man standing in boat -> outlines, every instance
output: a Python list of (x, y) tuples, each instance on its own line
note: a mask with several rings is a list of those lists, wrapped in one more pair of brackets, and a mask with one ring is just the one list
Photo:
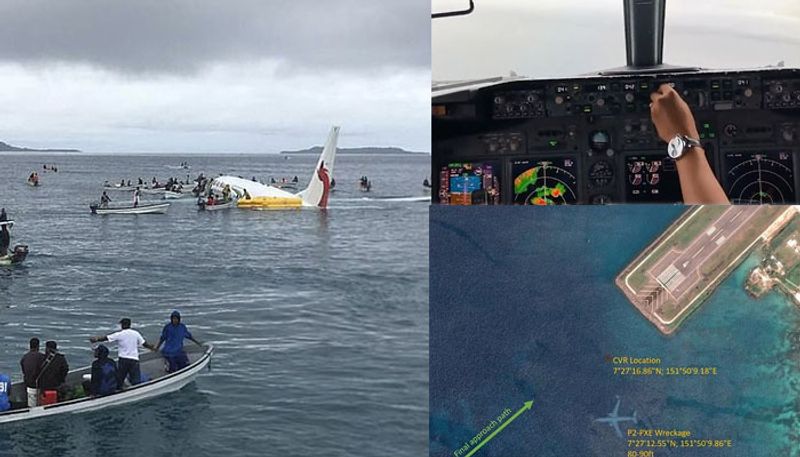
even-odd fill
[(45, 361), (45, 355), (39, 352), (40, 346), (40, 340), (34, 337), (29, 340), (29, 351), (22, 358), (20, 362), (23, 375), (23, 381), (26, 387), (27, 393), (27, 403), (28, 407), (33, 407), (38, 406), (38, 396), (39, 392), (37, 383), (40, 374), (41, 368)]
[(100, 199), (100, 208), (108, 208), (109, 204), (111, 201), (110, 197), (108, 196), (106, 191), (103, 191), (103, 193)]
[(183, 340), (188, 339), (202, 347), (202, 343), (194, 338), (189, 331), (185, 324), (181, 323), (181, 314), (176, 310), (170, 314), (170, 322), (164, 326), (160, 339), (155, 349), (158, 349), (163, 345), (162, 354), (168, 364), (168, 372), (171, 373), (179, 370), (189, 365), (189, 360), (183, 348)]
[[(46, 341), (45, 360), (38, 376), (38, 386), (42, 391), (53, 390), (62, 391), (69, 371), (69, 366), (65, 356), (57, 350), (57, 343), (54, 341)], [(59, 392), (58, 399), (62, 399), (62, 392)]]
[(139, 347), (142, 346), (151, 350), (156, 351), (156, 347), (147, 342), (138, 331), (131, 329), (131, 320), (127, 317), (120, 320), (121, 330), (117, 332), (104, 336), (97, 336), (89, 338), (91, 343), (103, 342), (107, 341), (112, 342), (117, 342), (118, 348), (118, 388), (122, 389), (126, 376), (132, 386), (141, 382), (141, 377), (139, 361)]
[(139, 189), (138, 185), (133, 194), (133, 208), (138, 207), (140, 199), (140, 187)]
[[(8, 253), (8, 249), (10, 245), (10, 233), (8, 229), (8, 224), (3, 224), (0, 228), (0, 257), (5, 257)], [(6, 222), (7, 220), (6, 214), (3, 208), (1, 213), (0, 211), (0, 222)]]

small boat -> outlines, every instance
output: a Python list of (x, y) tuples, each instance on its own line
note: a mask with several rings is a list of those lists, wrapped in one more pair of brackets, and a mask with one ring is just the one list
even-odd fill
[(140, 192), (144, 194), (163, 194), (166, 192), (166, 188), (162, 187), (157, 187), (159, 188), (140, 188)]
[(189, 196), (191, 196), (191, 193), (187, 193), (170, 191), (165, 191), (163, 197), (163, 199), (178, 199), (183, 198)]
[(108, 186), (104, 186), (103, 189), (109, 191), (116, 191), (131, 192), (136, 190), (136, 187), (131, 186), (109, 185)]
[(131, 206), (123, 207), (110, 207), (102, 208), (97, 204), (90, 205), (90, 207), (92, 214), (104, 215), (105, 214), (165, 214), (171, 203), (159, 203), (157, 204), (148, 204), (140, 205), (135, 207)]
[(0, 257), (0, 266), (10, 266), (18, 264), (23, 262), (26, 258), (28, 254), (29, 250), (27, 245), (16, 245), (11, 253), (4, 256)]
[(229, 209), (237, 206), (237, 201), (234, 199), (227, 202), (221, 203), (217, 203), (213, 205), (207, 205), (205, 200), (198, 202), (198, 209), (206, 211), (213, 211)]
[[(160, 354), (152, 352), (140, 355), (140, 369), (144, 378), (149, 380), (140, 384), (127, 387), (120, 391), (110, 395), (97, 397), (85, 396), (52, 404), (28, 408), (26, 389), (23, 382), (12, 383), (9, 393), (9, 397), (12, 407), (9, 411), (0, 412), (0, 423), (6, 423), (53, 416), (61, 414), (73, 414), (87, 412), (144, 400), (179, 390), (193, 381), (196, 377), (210, 362), (214, 349), (212, 345), (205, 345), (202, 347), (188, 346), (184, 349), (190, 362), (188, 366), (174, 373), (166, 373), (164, 360)], [(83, 383), (85, 375), (91, 375), (91, 367), (85, 367), (69, 372), (66, 379), (67, 390), (74, 390)]]

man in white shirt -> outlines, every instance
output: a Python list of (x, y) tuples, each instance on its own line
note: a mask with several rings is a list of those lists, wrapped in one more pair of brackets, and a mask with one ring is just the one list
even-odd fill
[(118, 364), (119, 389), (122, 389), (125, 378), (127, 377), (131, 385), (135, 385), (141, 382), (141, 378), (139, 362), (139, 347), (142, 346), (154, 351), (156, 350), (155, 346), (147, 342), (138, 331), (131, 329), (131, 321), (128, 317), (120, 320), (121, 330), (106, 336), (98, 336), (90, 338), (90, 342), (94, 343), (107, 341), (112, 342), (117, 342), (118, 350)]

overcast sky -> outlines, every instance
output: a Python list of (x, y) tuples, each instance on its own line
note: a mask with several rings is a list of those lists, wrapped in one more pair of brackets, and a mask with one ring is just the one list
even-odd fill
[[(510, 71), (531, 77), (569, 76), (625, 65), (625, 50), (622, 0), (475, 0), (476, 10), (469, 16), (436, 20), (433, 24), (433, 78), (438, 81), (480, 78), (490, 76), (508, 75)], [(664, 61), (675, 65), (694, 65), (709, 68), (735, 68), (773, 65), (783, 60), (787, 66), (800, 67), (800, 0), (666, 0), (666, 15)], [(468, 0), (433, 0), (433, 9), (464, 8)]]
[(332, 124), (342, 125), (340, 146), (397, 146), (425, 152), (430, 150), (430, 0), (213, 0), (133, 0), (102, 2), (91, 0), (1, 0), (0, 7), (0, 141), (31, 147), (71, 147), (87, 151), (196, 152), (275, 152), (323, 143)]

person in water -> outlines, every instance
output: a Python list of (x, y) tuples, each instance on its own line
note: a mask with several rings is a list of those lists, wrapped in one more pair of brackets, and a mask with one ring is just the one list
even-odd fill
[(111, 201), (110, 197), (108, 196), (106, 191), (103, 191), (103, 193), (100, 199), (100, 207), (103, 208), (108, 208), (109, 204)]
[(132, 386), (141, 383), (141, 375), (139, 361), (139, 346), (155, 351), (155, 347), (146, 341), (139, 332), (131, 328), (131, 321), (128, 317), (120, 320), (121, 330), (117, 332), (104, 336), (97, 336), (89, 338), (91, 343), (104, 342), (104, 341), (117, 342), (118, 348), (118, 388), (122, 389), (126, 377)]
[(168, 363), (167, 373), (171, 373), (184, 368), (189, 365), (189, 360), (183, 348), (183, 339), (189, 339), (199, 346), (203, 344), (194, 338), (189, 331), (185, 324), (181, 323), (181, 314), (175, 309), (170, 316), (170, 322), (164, 326), (158, 343), (155, 349), (160, 349), (163, 343), (162, 355)]
[(20, 361), (23, 377), (23, 381), (26, 387), (27, 395), (27, 407), (33, 407), (38, 406), (38, 398), (39, 394), (38, 385), (39, 375), (43, 364), (45, 360), (45, 355), (40, 352), (40, 340), (34, 337), (29, 340), (29, 351), (24, 355)]
[[(69, 366), (65, 356), (57, 351), (57, 343), (54, 341), (46, 341), (45, 360), (39, 374), (38, 386), (40, 390), (54, 390), (63, 391), (65, 384), (67, 375), (69, 371)], [(59, 394), (59, 399), (64, 397)]]
[(87, 388), (83, 388), (93, 396), (102, 396), (109, 395), (117, 391), (118, 385), (118, 371), (116, 362), (109, 357), (109, 349), (104, 345), (100, 344), (94, 351), (95, 359), (91, 366), (91, 380)]

